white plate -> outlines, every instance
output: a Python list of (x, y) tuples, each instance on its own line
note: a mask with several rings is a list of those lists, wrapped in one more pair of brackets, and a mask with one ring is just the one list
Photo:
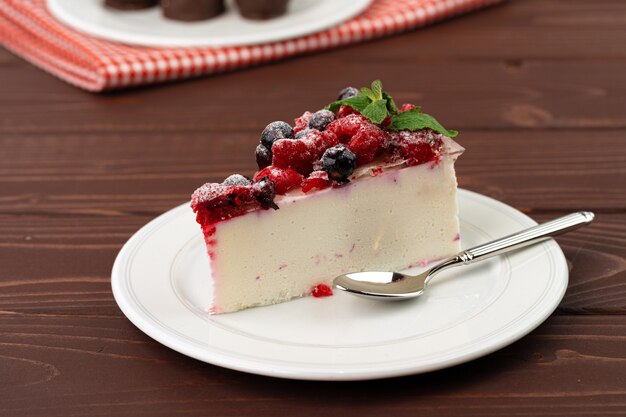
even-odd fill
[[(568, 281), (568, 271), (563, 254), (556, 242), (550, 241), (504, 256), (442, 273), (422, 297), (406, 302), (386, 303), (361, 299), (338, 291), (332, 297), (320, 298), (309, 297), (272, 306), (255, 308), (225, 315), (210, 316), (206, 313), (211, 290), (209, 265), (201, 232), (187, 203), (164, 214), (147, 224), (128, 241), (117, 257), (112, 274), (113, 293), (124, 314), (140, 329), (159, 342), (181, 353), (212, 364), (247, 372), (284, 378), (322, 380), (356, 380), (381, 378), (426, 372), (458, 364), (485, 355), (511, 343), (533, 330), (551, 314), (564, 295)], [(466, 190), (459, 190), (462, 243), (465, 248), (512, 233), (536, 223), (524, 214), (500, 202)]]
[(246, 20), (237, 13), (229, 3), (228, 11), (219, 17), (199, 22), (179, 22), (163, 18), (159, 7), (136, 11), (118, 11), (104, 7), (104, 0), (48, 0), (48, 7), (52, 14), (66, 24), (80, 31), (109, 40), (145, 46), (170, 46), (174, 47), (211, 46), (216, 47), (259, 44), (278, 41), (301, 36), (321, 31), (357, 15), (366, 9), (373, 0), (352, 0), (348, 1), (326, 0), (291, 0), (287, 15), (265, 21)]

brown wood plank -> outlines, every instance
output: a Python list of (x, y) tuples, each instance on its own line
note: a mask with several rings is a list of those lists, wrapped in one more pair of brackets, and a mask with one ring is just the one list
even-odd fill
[(274, 83), (276, 67), (271, 66), (199, 80), (138, 91), (99, 95), (78, 92), (71, 87), (39, 79), (32, 83), (33, 73), (18, 66), (7, 68), (0, 73), (0, 85), (4, 85), (0, 101), (0, 133), (83, 132), (200, 132), (257, 131), (273, 120), (290, 120), (300, 115), (303, 109), (316, 110), (333, 101), (337, 92), (346, 85), (366, 86), (374, 78), (381, 78), (390, 92), (401, 102), (415, 102), (422, 105), (425, 112), (435, 114), (445, 125), (458, 129), (547, 128), (626, 128), (626, 117), (623, 111), (625, 99), (626, 61), (529, 62), (513, 67), (503, 61), (423, 62), (411, 57), (391, 64), (383, 58), (372, 58), (367, 55), (345, 61), (332, 58), (333, 54), (312, 56), (284, 63), (284, 75), (279, 83)]
[(626, 320), (623, 316), (553, 317), (529, 336), (514, 344), (482, 359), (439, 372), (390, 380), (336, 384), (280, 380), (244, 374), (204, 364), (178, 354), (153, 342), (125, 321), (95, 314), (82, 316), (16, 314), (0, 316), (1, 364), (4, 376), (0, 381), (3, 397), (0, 403), (0, 416), (60, 417), (75, 416), (183, 416), (192, 415), (233, 416), (250, 415), (267, 416), (288, 415), (317, 416), (322, 413), (373, 416), (389, 413), (400, 416), (548, 416), (598, 416), (619, 415), (624, 410), (626, 394), (626, 352), (623, 348)]

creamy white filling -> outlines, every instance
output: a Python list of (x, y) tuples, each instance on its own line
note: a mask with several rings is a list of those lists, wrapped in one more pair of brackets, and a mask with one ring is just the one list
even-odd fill
[(279, 210), (258, 210), (217, 224), (215, 235), (216, 244), (211, 249), (214, 254), (212, 261), (214, 294), (211, 312), (216, 313), (232, 312), (250, 307), (277, 303), (310, 294), (312, 288), (321, 283), (330, 285), (334, 277), (342, 273), (367, 270), (395, 270), (451, 255), (459, 250), (456, 193), (456, 180), (454, 169), (455, 153), (448, 153), (439, 163), (390, 169), (377, 176), (364, 176), (341, 188), (329, 188), (306, 195), (299, 193), (276, 198)]

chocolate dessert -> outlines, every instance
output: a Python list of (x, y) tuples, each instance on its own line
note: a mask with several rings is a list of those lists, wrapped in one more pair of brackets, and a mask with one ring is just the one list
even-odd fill
[(189, 22), (205, 20), (219, 15), (225, 11), (224, 0), (161, 0), (161, 5), (163, 9), (164, 16), (170, 19)]
[(285, 14), (286, 13), (289, 0), (235, 0), (240, 13), (244, 18), (256, 20), (264, 20), (274, 18)]
[(121, 10), (138, 10), (152, 7), (157, 5), (158, 0), (105, 0), (105, 5), (108, 7)]

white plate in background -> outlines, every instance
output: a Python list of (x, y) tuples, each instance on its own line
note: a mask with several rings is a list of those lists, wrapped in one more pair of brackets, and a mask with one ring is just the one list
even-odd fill
[(217, 47), (261, 44), (293, 38), (321, 31), (334, 26), (361, 13), (371, 4), (372, 0), (352, 0), (348, 1), (326, 0), (291, 0), (287, 15), (264, 21), (256, 21), (244, 19), (235, 11), (229, 2), (227, 12), (217, 17), (199, 22), (180, 22), (164, 18), (159, 7), (135, 11), (122, 11), (104, 7), (104, 0), (48, 0), (48, 7), (51, 13), (62, 22), (82, 32), (108, 40), (143, 46), (192, 47), (204, 46)]

